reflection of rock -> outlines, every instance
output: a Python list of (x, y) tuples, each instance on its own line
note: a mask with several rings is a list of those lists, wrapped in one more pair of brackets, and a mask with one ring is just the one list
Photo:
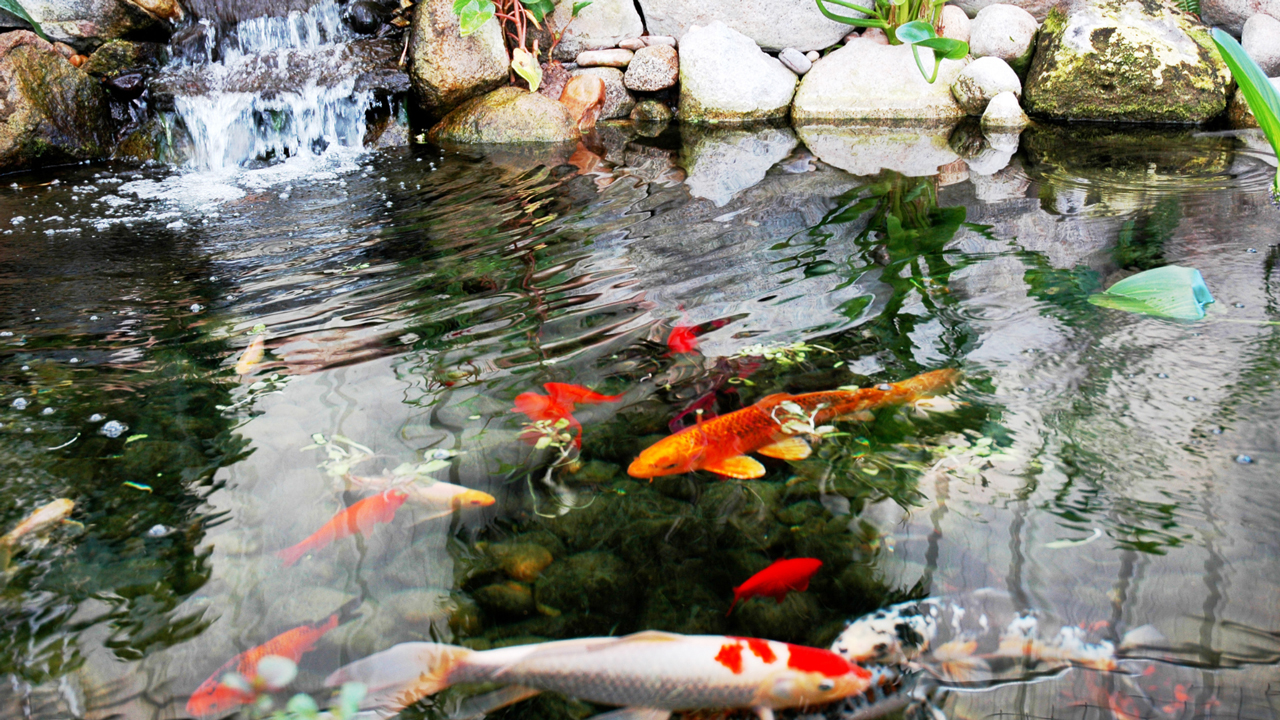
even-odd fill
[(1139, 134), (1101, 125), (1037, 125), (1022, 133), (1022, 146), (1033, 165), (1051, 165), (1073, 176), (1107, 181), (1107, 184), (1133, 188), (1146, 184), (1157, 178), (1191, 181), (1198, 176), (1213, 177), (1228, 170), (1235, 152), (1233, 138), (1198, 135), (1189, 130), (1149, 128)]
[(940, 167), (960, 158), (948, 145), (950, 129), (920, 129), (873, 127), (806, 126), (798, 129), (800, 138), (815, 156), (827, 163), (857, 175), (873, 175), (887, 168), (913, 177), (935, 175)]
[(803, 78), (795, 94), (791, 117), (796, 125), (846, 121), (860, 121), (870, 124), (899, 122), (950, 124), (965, 114), (951, 94), (950, 87), (964, 66), (962, 61), (943, 60), (934, 83), (930, 84), (917, 68), (910, 45), (884, 46), (869, 40), (857, 39), (817, 61)]
[(686, 130), (682, 162), (688, 174), (686, 184), (692, 197), (709, 199), (719, 207), (724, 205), (738, 193), (762, 180), (769, 168), (790, 154), (797, 142), (794, 132), (789, 128), (764, 128), (753, 130), (720, 131), (714, 130)]
[(1053, 118), (1115, 121), (1199, 123), (1219, 115), (1225, 108), (1231, 76), (1204, 28), (1172, 5), (1164, 6), (1154, 15), (1138, 0), (1091, 0), (1073, 8), (1069, 16), (1059, 11), (1052, 12), (1040, 32), (1035, 56), (1026, 79), (1023, 98), (1029, 113)]
[(796, 84), (796, 76), (776, 59), (767, 55), (749, 38), (718, 21), (705, 27), (694, 26), (681, 38), (679, 53), (680, 95), (679, 116), (683, 122), (742, 122), (786, 117)]
[(409, 74), (417, 96), (423, 107), (432, 114), (442, 115), (467, 100), (499, 86), (507, 81), (509, 60), (498, 19), (492, 19), (479, 30), (468, 37), (461, 37), (459, 21), (450, 0), (424, 0), (415, 7), (409, 50)]
[(705, 26), (719, 20), (752, 40), (758, 45), (773, 52), (792, 46), (802, 51), (820, 50), (836, 43), (850, 30), (848, 26), (825, 18), (812, 0), (703, 0), (699, 2), (684, 0), (640, 0), (648, 30), (653, 35), (668, 35), (680, 38), (693, 26)]
[(107, 95), (97, 81), (73, 66), (49, 44), (27, 30), (0, 34), (0, 87), (5, 92), (0, 98), (0, 106), (5, 108), (0, 131), (0, 173), (37, 164), (52, 164), (96, 159), (105, 156), (113, 139), (112, 123)]
[(563, 104), (538, 94), (514, 87), (505, 87), (466, 102), (445, 116), (428, 134), (432, 142), (463, 144), (508, 144), (573, 142), (578, 136), (576, 123)]

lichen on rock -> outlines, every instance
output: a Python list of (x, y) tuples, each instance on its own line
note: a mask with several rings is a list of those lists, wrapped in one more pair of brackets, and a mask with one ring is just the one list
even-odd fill
[(576, 123), (563, 104), (538, 94), (514, 87), (504, 87), (469, 101), (452, 111), (430, 130), (429, 137), (432, 142), (452, 144), (506, 144), (571, 142), (579, 137)]
[(1033, 115), (1057, 119), (1174, 123), (1200, 123), (1218, 116), (1226, 107), (1230, 75), (1204, 28), (1173, 7), (1154, 0), (1090, 0), (1075, 8), (1069, 15), (1055, 9), (1045, 21), (1024, 90), (1025, 107)]

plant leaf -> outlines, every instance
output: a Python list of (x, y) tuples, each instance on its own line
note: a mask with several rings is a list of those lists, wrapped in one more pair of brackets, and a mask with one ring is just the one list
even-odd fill
[(531, 92), (536, 92), (542, 79), (542, 71), (535, 57), (524, 48), (515, 48), (512, 53), (511, 68), (528, 83)]
[(1276, 154), (1280, 157), (1280, 96), (1260, 66), (1246, 54), (1239, 42), (1218, 27), (1211, 30), (1213, 39), (1245, 98), (1248, 105)]
[(1088, 302), (1102, 307), (1180, 320), (1197, 320), (1204, 317), (1204, 304), (1215, 302), (1198, 270), (1175, 265), (1171, 265), (1146, 271), (1120, 281), (1103, 293), (1098, 293), (1088, 297)]
[(934, 50), (936, 55), (944, 59), (957, 60), (965, 58), (969, 53), (969, 46), (967, 42), (949, 38), (935, 37), (919, 41), (914, 44)]
[(914, 44), (922, 41), (937, 38), (936, 33), (932, 25), (924, 21), (917, 20), (902, 25), (896, 29), (896, 37), (904, 44)]
[(585, 0), (587, 1), (574, 2), (572, 8), (571, 17), (576, 18), (583, 9), (592, 4), (592, 0)]
[(530, 12), (538, 23), (541, 23), (545, 17), (553, 12), (555, 8), (553, 0), (521, 0), (521, 4)]
[(34, 20), (21, 5), (15, 0), (0, 0), (0, 9), (4, 10), (16, 16), (31, 25), (32, 29), (38, 36), (47, 41), (52, 42), (49, 37), (45, 34), (39, 23)]
[[(496, 9), (491, 0), (470, 0), (462, 5), (462, 9), (457, 12), (460, 22), (460, 35), (466, 37), (477, 31), (494, 16)], [(455, 10), (459, 3), (455, 0)]]

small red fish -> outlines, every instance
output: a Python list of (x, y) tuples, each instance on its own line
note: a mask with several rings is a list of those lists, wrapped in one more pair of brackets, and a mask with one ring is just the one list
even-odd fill
[(672, 330), (667, 340), (667, 344), (670, 350), (670, 354), (674, 354), (691, 353), (696, 351), (698, 347), (698, 335), (696, 326), (690, 326), (677, 325)]
[[(581, 448), (581, 425), (572, 414), (576, 404), (595, 404), (618, 401), (622, 395), (605, 396), (578, 385), (550, 382), (543, 385), (549, 394), (543, 395), (531, 392), (522, 393), (515, 398), (515, 406), (512, 411), (523, 413), (534, 421), (553, 421), (564, 419), (568, 421), (571, 428), (576, 428), (575, 445)], [(537, 443), (537, 436), (532, 434), (524, 439), (531, 444)]]
[(302, 655), (312, 650), (316, 642), (338, 624), (339, 617), (336, 612), (323, 623), (303, 625), (280, 634), (265, 643), (237, 655), (223, 665), (198, 687), (186, 704), (186, 712), (192, 715), (202, 716), (220, 713), (253, 701), (255, 697), (243, 691), (223, 684), (222, 678), (233, 671), (250, 682), (255, 678), (259, 661), (269, 655), (284, 657), (296, 663)]
[(317, 531), (301, 542), (289, 548), (277, 552), (277, 556), (281, 558), (285, 567), (290, 567), (308, 552), (327, 546), (335, 540), (351, 536), (358, 532), (367, 538), (372, 532), (374, 525), (391, 521), (399, 507), (406, 501), (408, 494), (402, 490), (392, 489), (376, 495), (362, 499), (337, 514)]
[(734, 588), (734, 600), (726, 615), (730, 614), (738, 601), (754, 597), (773, 597), (779, 605), (790, 591), (802, 592), (808, 589), (810, 579), (824, 563), (814, 558), (779, 559), (741, 584)]

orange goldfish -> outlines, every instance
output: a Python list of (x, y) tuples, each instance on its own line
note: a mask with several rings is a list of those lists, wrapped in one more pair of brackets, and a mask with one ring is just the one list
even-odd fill
[(312, 650), (316, 642), (324, 635), (338, 625), (339, 616), (336, 612), (323, 623), (302, 625), (276, 636), (265, 643), (237, 655), (225, 663), (198, 687), (186, 704), (186, 712), (193, 715), (202, 716), (223, 712), (253, 701), (254, 697), (242, 690), (223, 684), (223, 677), (233, 671), (250, 682), (257, 674), (257, 667), (262, 658), (271, 655), (284, 657), (296, 663), (302, 655)]
[(74, 501), (64, 498), (59, 498), (37, 509), (6, 534), (0, 537), (0, 570), (7, 569), (14, 548), (24, 536), (39, 532), (56, 523), (64, 521), (74, 508)]
[(793, 395), (782, 393), (772, 394), (750, 406), (682, 430), (645, 449), (629, 467), (628, 472), (632, 477), (647, 478), (705, 470), (732, 478), (745, 479), (762, 477), (766, 470), (758, 461), (746, 455), (751, 452), (787, 460), (800, 460), (810, 456), (811, 448), (804, 438), (788, 429), (789, 415), (778, 416), (785, 403), (792, 403), (803, 411), (809, 424), (816, 426), (884, 406), (908, 403), (924, 395), (933, 394), (953, 384), (960, 375), (959, 370), (943, 369), (925, 373), (901, 382), (852, 391), (841, 390)]
[(250, 373), (255, 365), (263, 359), (265, 352), (265, 339), (263, 334), (257, 334), (253, 338), (242, 354), (235, 367), (235, 372), (239, 375), (244, 375)]
[(359, 476), (348, 474), (344, 477), (351, 486), (368, 490), (384, 491), (390, 489), (398, 490), (406, 493), (408, 502), (425, 507), (432, 513), (418, 520), (432, 519), (444, 516), (466, 507), (487, 507), (496, 503), (496, 498), (488, 493), (441, 481), (426, 483), (419, 482), (417, 476)]
[[(581, 425), (572, 414), (576, 404), (594, 404), (619, 401), (621, 395), (610, 396), (602, 395), (582, 386), (571, 384), (548, 382), (543, 385), (548, 392), (546, 396), (531, 392), (522, 393), (515, 398), (515, 405), (512, 411), (523, 413), (534, 421), (553, 421), (564, 419), (568, 421), (570, 428), (576, 428), (578, 432), (574, 439), (575, 445), (581, 447)], [(525, 439), (535, 443), (537, 438), (532, 435)]]
[(368, 538), (376, 524), (390, 522), (398, 508), (408, 499), (408, 494), (402, 490), (392, 489), (376, 495), (360, 500), (337, 514), (318, 530), (306, 539), (291, 547), (277, 552), (286, 567), (292, 566), (307, 553), (326, 546), (338, 539), (348, 537), (358, 532)]
[(779, 559), (763, 570), (755, 574), (734, 589), (734, 600), (726, 614), (730, 614), (738, 601), (753, 597), (771, 597), (781, 604), (789, 591), (806, 591), (811, 578), (823, 564), (820, 560), (813, 558)]

